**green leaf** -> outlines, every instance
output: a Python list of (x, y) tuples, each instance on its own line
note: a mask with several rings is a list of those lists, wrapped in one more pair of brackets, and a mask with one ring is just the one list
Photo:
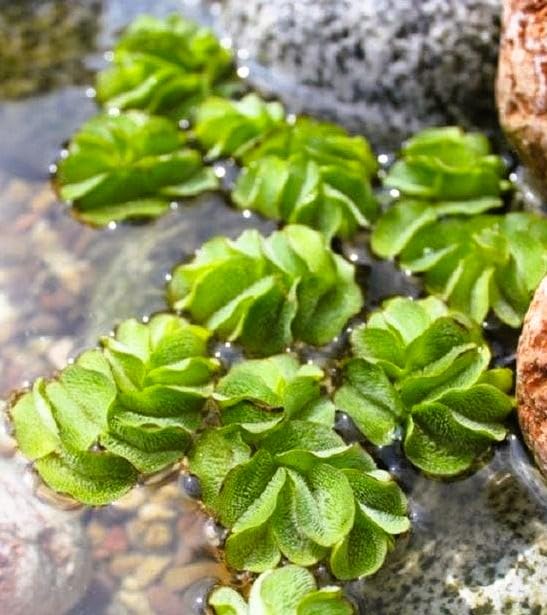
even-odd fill
[[(488, 452), (492, 442), (503, 440), (507, 431), (503, 423), (515, 403), (507, 393), (511, 387), (511, 375), (505, 370), (488, 370), (490, 353), (481, 336), (478, 326), (462, 314), (451, 312), (433, 296), (419, 301), (398, 297), (385, 302), (382, 308), (370, 316), (368, 322), (354, 331), (351, 338), (354, 357), (344, 367), (342, 386), (335, 392), (335, 402), (338, 408), (348, 413), (360, 431), (376, 445), (392, 443), (399, 431), (404, 431), (404, 451), (412, 463), (432, 475), (455, 475), (471, 468), (477, 460)], [(391, 523), (393, 510), (388, 515), (362, 510), (377, 524)]]
[(222, 47), (211, 31), (186, 20), (178, 14), (174, 14), (162, 20), (151, 16), (140, 16), (129, 26), (114, 48), (113, 64), (98, 74), (96, 87), (98, 100), (109, 108), (120, 109), (138, 109), (179, 120), (188, 116), (208, 94), (226, 92), (236, 84), (231, 53)]
[(257, 211), (267, 217), (295, 224), (303, 224), (319, 230), (329, 239), (333, 236), (350, 237), (361, 227), (367, 226), (377, 217), (378, 207), (369, 182), (376, 169), (376, 162), (368, 144), (363, 137), (351, 137), (337, 126), (299, 117), (294, 125), (283, 124), (266, 135), (256, 147), (247, 151), (244, 157), (244, 168), (236, 183), (232, 197), (237, 207)]
[(269, 132), (284, 121), (284, 111), (282, 105), (276, 102), (266, 103), (255, 94), (250, 94), (237, 101), (229, 100), (218, 97), (212, 97), (205, 100), (198, 108), (196, 116), (195, 135), (202, 146), (208, 151), (207, 158), (213, 159), (223, 156), (232, 156), (239, 158), (260, 139), (265, 137)]
[(137, 482), (138, 474), (134, 467), (126, 460), (110, 453), (81, 451), (73, 452), (63, 449), (59, 449), (54, 452), (37, 460), (35, 464), (40, 476), (49, 487), (58, 492), (68, 494), (84, 504), (93, 505), (104, 505), (116, 500), (130, 490)]
[(113, 220), (118, 221), (128, 219), (156, 217), (168, 210), (170, 201), (177, 198), (191, 196), (217, 188), (218, 181), (212, 170), (203, 168), (201, 157), (196, 151), (186, 148), (183, 134), (168, 120), (133, 111), (116, 115), (100, 115), (91, 119), (82, 126), (69, 145), (67, 157), (59, 160), (57, 178), (62, 198), (71, 203), (77, 216), (86, 222), (97, 225), (104, 225)]
[(264, 525), (256, 528), (252, 528), (229, 536), (225, 544), (226, 554), (226, 561), (228, 565), (236, 569), (254, 572), (263, 572), (275, 567), (279, 563), (281, 556), (270, 526), (267, 522)]
[(208, 605), (212, 606), (216, 615), (352, 615), (355, 611), (338, 587), (324, 587), (318, 591), (315, 579), (311, 573), (305, 569), (294, 565), (287, 565), (263, 573), (256, 579), (251, 588), (248, 606), (242, 596), (232, 589), (222, 587), (214, 590), (209, 598)]
[(296, 338), (314, 345), (326, 344), (339, 334), (349, 318), (362, 308), (362, 294), (354, 280), (354, 267), (332, 252), (324, 238), (318, 233), (304, 226), (290, 225), (264, 239), (256, 232), (245, 232), (235, 241), (224, 238), (215, 238), (204, 245), (192, 262), (176, 266), (168, 290), (169, 299), (174, 308), (188, 311), (195, 321), (205, 324), (223, 338), (234, 341), (239, 339), (250, 352), (261, 355), (279, 353)]

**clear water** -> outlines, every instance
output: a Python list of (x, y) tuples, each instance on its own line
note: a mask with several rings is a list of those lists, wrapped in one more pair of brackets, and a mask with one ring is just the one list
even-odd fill
[[(245, 227), (272, 231), (273, 223), (230, 210), (218, 196), (200, 199), (148, 225), (126, 226), (98, 231), (84, 227), (70, 217), (51, 190), (48, 169), (75, 128), (96, 111), (90, 92), (93, 71), (101, 66), (117, 30), (139, 12), (165, 13), (180, 9), (180, 2), (119, 0), (85, 1), (75, 2), (34, 2), (0, 3), (0, 68), (0, 179), (0, 398), (39, 375), (49, 375), (124, 318), (164, 309), (163, 289), (165, 277), (176, 262), (192, 253), (205, 239), (220, 233), (236, 237)], [(385, 568), (373, 577), (347, 586), (363, 613), (403, 615), (414, 613), (547, 613), (547, 491), (516, 435), (497, 448), (493, 459), (475, 475), (450, 484), (425, 479), (405, 463), (395, 447), (375, 451), (385, 467), (394, 472), (409, 495), (414, 523), (412, 533), (399, 541)], [(185, 491), (193, 487), (182, 483), (177, 468), (118, 504), (98, 510), (74, 511), (86, 528), (93, 571), (88, 591), (70, 615), (181, 614), (200, 612), (206, 589), (218, 578), (240, 583), (246, 579), (233, 577), (217, 560), (218, 532)], [(376, 262), (364, 249), (364, 236), (339, 249), (358, 263), (359, 277), (367, 291), (368, 308), (391, 294), (419, 294), (419, 287), (389, 263)], [(490, 332), (500, 362), (511, 363), (516, 337), (496, 329)], [(324, 351), (302, 351), (303, 358), (312, 358), (331, 369), (344, 351), (343, 339)], [(355, 437), (350, 425), (341, 416), (338, 429), (348, 437)], [(317, 569), (320, 582), (329, 582), (327, 570)]]

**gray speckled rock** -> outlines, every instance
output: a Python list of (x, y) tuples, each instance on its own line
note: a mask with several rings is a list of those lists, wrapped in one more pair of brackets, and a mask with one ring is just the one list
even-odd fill
[(226, 0), (221, 4), (220, 29), (233, 38), (235, 46), (249, 53), (250, 80), (262, 89), (280, 95), (295, 110), (321, 114), (342, 122), (349, 128), (366, 133), (377, 144), (389, 147), (398, 146), (402, 138), (426, 125), (452, 123), (468, 126), (493, 126), (496, 120), (493, 92), (499, 34), (500, 0), (244, 0)]

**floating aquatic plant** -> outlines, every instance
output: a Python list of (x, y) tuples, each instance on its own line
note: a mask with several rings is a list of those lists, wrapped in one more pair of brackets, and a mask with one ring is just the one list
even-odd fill
[(381, 310), (371, 315), (367, 324), (355, 329), (352, 335), (353, 358), (344, 366), (343, 384), (335, 396), (335, 405), (350, 415), (361, 432), (374, 444), (383, 445), (393, 442), (399, 430), (403, 431), (404, 452), (411, 462), (429, 474), (441, 476), (452, 476), (467, 470), (496, 443), (506, 438), (506, 429), (503, 422), (513, 407), (513, 400), (507, 393), (512, 385), (512, 374), (510, 369), (489, 369), (490, 352), (480, 335), (479, 327), (464, 316), (448, 311), (442, 302), (432, 297), (419, 301), (403, 298), (388, 300)]
[(547, 274), (547, 217), (531, 213), (511, 213), (504, 216), (485, 215), (467, 219), (458, 218), (439, 221), (423, 228), (415, 235), (402, 252), (400, 258), (401, 267), (411, 272), (424, 274), (426, 287), (428, 291), (441, 297), (452, 308), (471, 316), (477, 323), (482, 323), (491, 310), (504, 323), (512, 327), (520, 327), (534, 291), (543, 277)]
[(234, 88), (236, 83), (231, 52), (224, 48), (211, 31), (183, 18), (179, 15), (174, 14), (162, 20), (151, 16), (139, 16), (128, 28), (116, 44), (113, 54), (113, 65), (98, 73), (96, 89), (99, 102), (115, 109), (137, 109), (179, 120), (188, 117), (196, 105), (209, 95), (215, 93), (230, 93)]
[(328, 343), (341, 331), (348, 319), (359, 311), (362, 305), (361, 291), (354, 280), (354, 267), (338, 255), (334, 254), (321, 234), (305, 226), (291, 225), (265, 238), (253, 230), (244, 232), (236, 241), (220, 236), (205, 243), (191, 262), (178, 266), (174, 271), (168, 289), (169, 301), (174, 308), (189, 313), (193, 320), (204, 325), (225, 340), (239, 340), (250, 353), (261, 355), (273, 354), (283, 350), (296, 339), (318, 346)]
[(260, 614), (277, 615), (353, 615), (355, 611), (353, 607), (344, 596), (342, 591), (339, 587), (329, 586), (318, 589), (316, 581), (312, 574), (306, 569), (292, 565), (282, 567), (262, 573), (254, 582), (251, 588), (248, 602), (234, 589), (223, 587), (216, 588), (210, 595), (208, 603), (212, 608), (215, 615), (256, 615)]
[(425, 129), (410, 139), (402, 148), (401, 158), (392, 166), (383, 182), (385, 186), (397, 190), (399, 194), (394, 203), (378, 221), (372, 234), (371, 242), (374, 252), (383, 258), (397, 256), (420, 229), (440, 218), (456, 215), (472, 216), (503, 205), (501, 194), (509, 185), (503, 178), (505, 166), (501, 158), (491, 153), (490, 145), (486, 137), (479, 133), (466, 133), (456, 127)]
[(222, 420), (224, 424), (237, 424), (251, 434), (261, 434), (273, 428), (283, 420), (296, 418), (321, 423), (331, 427), (334, 423), (334, 404), (321, 392), (320, 383), (324, 376), (323, 371), (313, 364), (300, 365), (296, 357), (286, 354), (282, 354), (263, 359), (245, 361), (232, 367), (227, 375), (220, 380), (215, 390), (215, 396), (222, 409)]
[(71, 141), (67, 156), (59, 161), (57, 178), (62, 198), (71, 203), (79, 218), (89, 223), (100, 226), (118, 220), (156, 217), (166, 212), (174, 199), (196, 195), (204, 191), (214, 189), (219, 185), (212, 169), (204, 167), (199, 153), (185, 146), (185, 136), (177, 127), (164, 118), (154, 117), (138, 112), (128, 112), (116, 116), (100, 115), (85, 123)]
[(198, 108), (196, 114), (195, 135), (199, 142), (207, 150), (207, 158), (214, 159), (223, 156), (233, 156), (238, 159), (256, 143), (284, 121), (284, 110), (281, 104), (277, 102), (265, 102), (255, 94), (249, 94), (240, 100), (235, 101), (219, 97), (212, 97), (204, 101)]
[(85, 352), (51, 381), (37, 380), (31, 390), (20, 397), (10, 410), (21, 452), (34, 461), (37, 470), (47, 484), (58, 492), (68, 493), (78, 500), (90, 504), (105, 504), (119, 497), (134, 485), (140, 473), (148, 474), (160, 470), (181, 458), (190, 444), (191, 434), (200, 424), (200, 412), (211, 391), (208, 385), (219, 366), (217, 360), (205, 356), (209, 332), (172, 315), (157, 315), (146, 324), (130, 319), (119, 325), (115, 336), (101, 339), (102, 348)]
[(377, 204), (369, 182), (376, 171), (376, 162), (368, 143), (363, 137), (351, 136), (338, 126), (305, 118), (298, 118), (295, 123), (282, 125), (260, 141), (256, 147), (247, 151), (243, 157), (244, 168), (236, 183), (232, 197), (238, 208), (255, 210), (267, 217), (291, 223), (305, 224), (319, 230), (329, 238), (335, 235), (346, 237), (353, 235), (358, 228), (368, 226), (377, 216)]
[(388, 473), (378, 470), (370, 456), (356, 444), (348, 446), (328, 425), (296, 419), (286, 419), (259, 438), (233, 424), (206, 431), (197, 442), (190, 454), (190, 470), (200, 478), (204, 503), (221, 524), (230, 530), (226, 545), (226, 560), (233, 568), (261, 572), (277, 566), (282, 556), (297, 565), (308, 566), (328, 557), (333, 574), (340, 579), (346, 580), (374, 573), (382, 564), (395, 536), (409, 529), (406, 498)]

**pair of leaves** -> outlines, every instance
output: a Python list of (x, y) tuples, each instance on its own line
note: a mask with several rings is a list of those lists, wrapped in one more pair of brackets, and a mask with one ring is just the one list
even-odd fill
[(198, 108), (196, 113), (195, 136), (203, 148), (207, 150), (207, 159), (215, 159), (221, 157), (233, 156), (238, 159), (256, 143), (276, 127), (284, 122), (284, 110), (281, 104), (277, 102), (265, 103), (257, 94), (249, 94), (240, 100), (235, 101), (219, 97), (212, 97), (205, 100)]
[(384, 180), (384, 186), (398, 190), (401, 195), (377, 223), (371, 238), (372, 247), (375, 253), (384, 258), (397, 256), (420, 229), (441, 218), (457, 215), (472, 216), (502, 206), (501, 193), (508, 185), (503, 176), (505, 169), (501, 158), (492, 154), (486, 137), (478, 133), (466, 133), (455, 127), (425, 129), (416, 135), (403, 146), (401, 159), (392, 166)]
[(157, 314), (147, 325), (130, 319), (118, 327), (115, 337), (101, 339), (102, 348), (85, 352), (51, 381), (37, 380), (31, 391), (19, 398), (10, 410), (20, 450), (35, 462), (36, 468), (46, 483), (57, 491), (70, 494), (77, 500), (90, 504), (105, 504), (119, 497), (134, 485), (140, 473), (148, 474), (160, 470), (181, 458), (190, 444), (191, 434), (199, 425), (201, 409), (210, 393), (208, 384), (219, 366), (217, 361), (206, 357), (208, 332), (175, 316)]
[(488, 369), (490, 358), (489, 350), (482, 340), (477, 326), (463, 316), (449, 312), (439, 300), (432, 297), (419, 301), (398, 297), (385, 303), (382, 310), (372, 315), (367, 324), (356, 329), (352, 335), (353, 358), (344, 367), (344, 383), (335, 396), (335, 404), (350, 415), (362, 433), (375, 444), (384, 445), (393, 442), (400, 427), (404, 429), (404, 452), (412, 463), (431, 475), (452, 476), (467, 470), (490, 449), (491, 443), (503, 440), (507, 434), (503, 422), (513, 406), (513, 399), (507, 395), (512, 383), (512, 371), (505, 369)]
[(284, 354), (262, 359), (245, 361), (232, 367), (228, 374), (220, 380), (215, 390), (215, 396), (222, 409), (222, 420), (225, 425), (237, 424), (250, 434), (262, 435), (285, 419), (294, 419), (307, 420), (332, 426), (334, 422), (334, 404), (321, 393), (320, 383), (324, 376), (323, 371), (313, 364), (300, 365), (296, 358), (288, 354)]
[(528, 213), (511, 213), (504, 216), (485, 215), (469, 219), (452, 219), (439, 221), (421, 229), (401, 252), (400, 265), (408, 271), (425, 274), (425, 283), (428, 291), (440, 296), (452, 308), (471, 316), (477, 323), (483, 323), (491, 309), (502, 322), (517, 329), (521, 324), (534, 291), (547, 272), (547, 217), (538, 214)]
[(216, 615), (351, 615), (355, 613), (353, 606), (346, 600), (340, 588), (331, 586), (318, 589), (313, 575), (307, 569), (292, 565), (282, 567), (262, 573), (254, 582), (251, 588), (248, 602), (236, 591), (230, 588), (224, 587), (217, 588), (211, 593), (208, 602)]
[(100, 115), (86, 122), (70, 143), (67, 157), (59, 161), (57, 178), (62, 199), (71, 202), (78, 216), (86, 222), (100, 226), (112, 221), (159, 216), (168, 210), (172, 200), (195, 195), (218, 187), (218, 181), (212, 169), (203, 167), (200, 153), (186, 147), (184, 134), (168, 120), (134, 111), (118, 115)]
[(230, 341), (239, 340), (249, 352), (263, 356), (282, 351), (295, 339), (318, 346), (328, 343), (339, 333), (347, 320), (362, 308), (362, 294), (354, 280), (354, 267), (333, 252), (321, 234), (305, 226), (291, 225), (265, 238), (255, 231), (246, 231), (235, 241), (220, 236), (205, 243), (191, 262), (175, 268), (168, 289), (169, 300), (174, 309), (187, 311), (195, 322), (202, 323), (221, 337)]
[(158, 19), (151, 16), (140, 16), (130, 26), (118, 42), (113, 53), (113, 65), (99, 73), (96, 87), (98, 100), (108, 107), (119, 109), (137, 109), (178, 120), (189, 116), (197, 104), (212, 93), (229, 93), (236, 88), (232, 54), (222, 47), (211, 31), (185, 19), (179, 15), (174, 14), (164, 19)]
[(350, 137), (341, 127), (305, 118), (298, 118), (294, 124), (285, 124), (270, 133), (254, 148), (247, 151), (243, 157), (244, 168), (236, 183), (232, 196), (234, 202), (238, 208), (255, 210), (267, 217), (291, 223), (305, 224), (319, 230), (329, 239), (333, 236), (350, 237), (358, 228), (367, 226), (377, 216), (377, 203), (371, 189), (370, 180), (376, 171), (376, 162), (368, 143), (363, 137)]
[(346, 446), (341, 438), (329, 427), (324, 424), (288, 418), (260, 438), (248, 438), (245, 431), (233, 424), (205, 432), (196, 444), (190, 455), (190, 469), (201, 481), (204, 503), (219, 521), (230, 530), (226, 545), (226, 560), (233, 568), (261, 572), (275, 567), (284, 555), (293, 564), (308, 566), (328, 557), (333, 574), (340, 579), (346, 580), (374, 573), (383, 563), (395, 535), (407, 531), (409, 527), (405, 497), (387, 473), (376, 469), (375, 462), (357, 445)]

